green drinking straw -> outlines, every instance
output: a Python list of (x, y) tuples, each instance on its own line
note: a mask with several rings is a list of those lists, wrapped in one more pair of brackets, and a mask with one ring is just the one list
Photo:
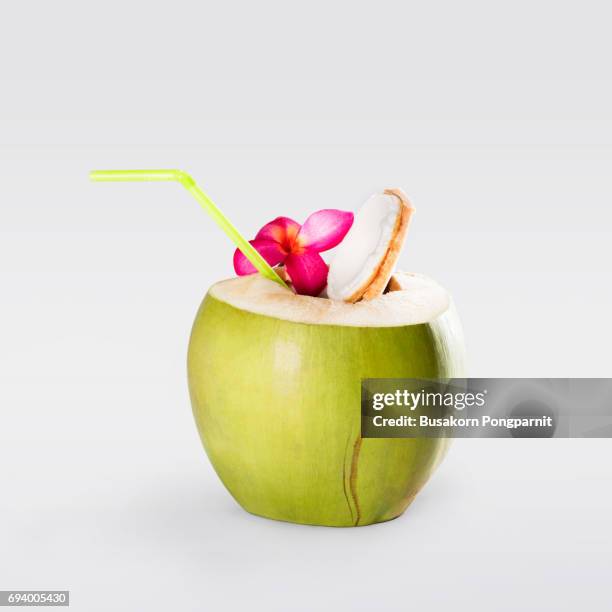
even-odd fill
[(90, 179), (97, 182), (120, 181), (176, 181), (183, 185), (193, 196), (215, 222), (226, 234), (258, 271), (263, 276), (288, 288), (286, 284), (253, 246), (245, 239), (231, 222), (219, 209), (205, 192), (200, 188), (189, 174), (180, 170), (172, 169), (165, 169), (161, 170), (98, 170), (90, 172)]

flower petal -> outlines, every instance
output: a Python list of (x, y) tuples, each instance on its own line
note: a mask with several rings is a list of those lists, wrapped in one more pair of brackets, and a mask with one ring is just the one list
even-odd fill
[(286, 270), (290, 278), (294, 288), (298, 294), (316, 296), (320, 294), (327, 282), (328, 266), (316, 251), (307, 250), (300, 253), (293, 253), (289, 255), (285, 261)]
[(277, 218), (263, 226), (256, 235), (255, 240), (268, 240), (280, 243), (287, 252), (289, 252), (301, 227), (299, 223), (287, 217), (277, 217)]
[(312, 214), (307, 218), (300, 231), (298, 237), (298, 241), (300, 245), (309, 249), (319, 252), (327, 250), (336, 246), (341, 242), (353, 223), (354, 215), (352, 212), (333, 209), (323, 209)]
[[(269, 240), (256, 239), (249, 241), (270, 265), (273, 266), (283, 262), (287, 255), (278, 242)], [(246, 275), (255, 273), (257, 270), (238, 248), (235, 250), (233, 261), (234, 269), (237, 275)]]

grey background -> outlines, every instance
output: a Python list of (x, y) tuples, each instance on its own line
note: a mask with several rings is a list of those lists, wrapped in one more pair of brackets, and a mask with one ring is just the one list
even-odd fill
[(388, 524), (354, 530), (317, 529), (270, 522), (243, 513), (222, 488), (201, 449), (190, 412), (185, 379), (185, 354), (190, 326), (200, 299), (214, 280), (231, 274), (231, 247), (188, 195), (175, 185), (90, 185), (86, 173), (96, 167), (179, 167), (191, 172), (247, 235), (279, 213), (301, 220), (321, 207), (355, 208), (373, 191), (399, 184), (412, 196), (418, 208), (401, 267), (430, 274), (452, 291), (465, 324), (472, 377), (610, 377), (611, 158), (612, 154), (609, 11), (604, 2), (432, 2), (419, 5), (379, 2), (370, 7), (356, 3), (21, 2), (5, 6), (0, 30), (0, 589), (71, 589), (71, 606), (77, 610), (443, 610), (546, 610), (605, 609), (609, 603), (611, 479), (609, 440), (459, 440), (434, 478), (403, 517)]

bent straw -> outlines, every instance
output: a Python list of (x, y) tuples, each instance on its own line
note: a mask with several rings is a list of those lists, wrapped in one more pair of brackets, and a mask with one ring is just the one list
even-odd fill
[(218, 208), (206, 193), (202, 191), (190, 175), (180, 170), (172, 169), (162, 170), (99, 170), (90, 172), (90, 179), (97, 182), (120, 181), (175, 181), (180, 183), (189, 191), (202, 207), (252, 264), (263, 276), (288, 288), (286, 284), (260, 254), (240, 233)]

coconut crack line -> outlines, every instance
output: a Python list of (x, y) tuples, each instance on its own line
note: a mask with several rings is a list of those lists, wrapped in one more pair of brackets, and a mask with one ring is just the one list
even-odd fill
[(361, 448), (362, 440), (360, 433), (359, 433), (353, 446), (353, 450), (351, 462), (351, 466), (349, 480), (349, 485), (351, 496), (355, 505), (356, 517), (354, 524), (354, 526), (358, 526), (361, 516), (361, 511), (358, 498), (357, 491), (358, 462)]
[(349, 496), (347, 488), (347, 481), (349, 480), (349, 476), (347, 476), (347, 463), (349, 447), (352, 434), (350, 431), (346, 441), (343, 464), (343, 472), (342, 477), (343, 491), (344, 495), (351, 517), (351, 522), (354, 523), (355, 519), (351, 502), (349, 499)]

